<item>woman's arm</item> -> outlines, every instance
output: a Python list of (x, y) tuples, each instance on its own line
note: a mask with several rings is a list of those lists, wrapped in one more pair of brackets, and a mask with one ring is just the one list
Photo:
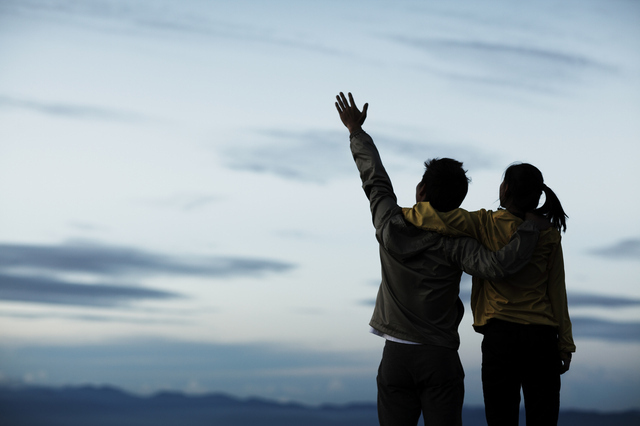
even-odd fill
[(571, 360), (571, 353), (575, 352), (576, 348), (572, 335), (572, 328), (568, 310), (566, 290), (564, 265), (562, 248), (559, 242), (551, 255), (549, 265), (549, 277), (547, 290), (549, 298), (555, 318), (559, 325), (558, 330), (559, 342), (558, 346), (563, 364), (563, 368), (561, 374), (568, 370)]

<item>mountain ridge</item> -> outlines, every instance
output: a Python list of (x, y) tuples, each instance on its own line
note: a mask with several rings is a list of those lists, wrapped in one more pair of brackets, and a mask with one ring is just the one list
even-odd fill
[[(110, 385), (97, 386), (91, 385), (54, 387), (22, 385), (0, 385), (0, 416), (5, 426), (77, 426), (89, 424), (96, 426), (127, 425), (144, 426), (148, 425), (161, 426), (170, 425), (195, 426), (216, 424), (234, 426), (256, 425), (261, 426), (317, 426), (321, 425), (360, 426), (377, 424), (376, 402), (354, 402), (343, 404), (323, 404), (315, 406), (294, 402), (280, 402), (258, 397), (241, 398), (221, 392), (194, 395), (176, 391), (160, 391), (148, 396), (139, 396)], [(640, 411), (606, 412), (569, 409), (561, 411), (558, 426), (628, 426), (640, 424)], [(485, 426), (483, 407), (464, 407), (463, 418), (465, 426)]]

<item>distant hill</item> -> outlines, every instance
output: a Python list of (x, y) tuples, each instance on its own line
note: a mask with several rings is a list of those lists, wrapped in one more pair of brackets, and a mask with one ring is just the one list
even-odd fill
[[(315, 407), (292, 403), (281, 403), (258, 398), (241, 399), (225, 394), (211, 394), (196, 396), (173, 392), (161, 392), (149, 397), (134, 396), (112, 387), (83, 386), (58, 388), (36, 387), (0, 387), (0, 423), (4, 426), (207, 426), (215, 425), (226, 426), (366, 426), (378, 425), (375, 403), (356, 403), (341, 405), (326, 405)], [(562, 411), (559, 426), (640, 426), (640, 412), (604, 413), (577, 411)], [(463, 418), (465, 426), (486, 426), (482, 408), (471, 408), (464, 409)]]

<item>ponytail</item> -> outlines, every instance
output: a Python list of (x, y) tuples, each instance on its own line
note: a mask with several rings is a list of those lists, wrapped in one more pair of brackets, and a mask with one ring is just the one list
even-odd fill
[(545, 184), (543, 184), (543, 190), (545, 194), (545, 204), (533, 212), (543, 216), (549, 220), (554, 228), (555, 228), (559, 231), (566, 232), (566, 220), (568, 217), (563, 209), (559, 200), (555, 193)]

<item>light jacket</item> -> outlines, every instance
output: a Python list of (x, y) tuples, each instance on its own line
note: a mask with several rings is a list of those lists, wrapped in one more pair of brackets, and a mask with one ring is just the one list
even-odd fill
[[(563, 257), (560, 233), (555, 229), (551, 228), (541, 233), (530, 263), (517, 273), (506, 277), (493, 279), (474, 275), (471, 299), (471, 305), (474, 317), (474, 328), (480, 332), (490, 319), (494, 318), (521, 324), (539, 324), (557, 327), (559, 339), (559, 351), (566, 353), (575, 351), (567, 303)], [(427, 202), (421, 202), (409, 209), (403, 209), (404, 217), (411, 223), (423, 229), (440, 232), (446, 235), (472, 237), (482, 242), (484, 246), (492, 250), (498, 250), (506, 244), (523, 220), (505, 210), (492, 211), (482, 210), (470, 212), (458, 208), (448, 212), (438, 212)]]
[(382, 277), (370, 325), (379, 332), (402, 340), (457, 349), (459, 345), (458, 326), (463, 315), (463, 305), (459, 298), (459, 285), (462, 272), (489, 278), (495, 278), (514, 273), (527, 264), (535, 246), (539, 232), (531, 222), (525, 222), (504, 249), (494, 253), (472, 238), (446, 238), (437, 233), (420, 230), (406, 221), (397, 203), (390, 179), (384, 168), (378, 152), (370, 136), (363, 131), (350, 136), (352, 153), (360, 174), (364, 191), (369, 200), (374, 225), (379, 246)]

